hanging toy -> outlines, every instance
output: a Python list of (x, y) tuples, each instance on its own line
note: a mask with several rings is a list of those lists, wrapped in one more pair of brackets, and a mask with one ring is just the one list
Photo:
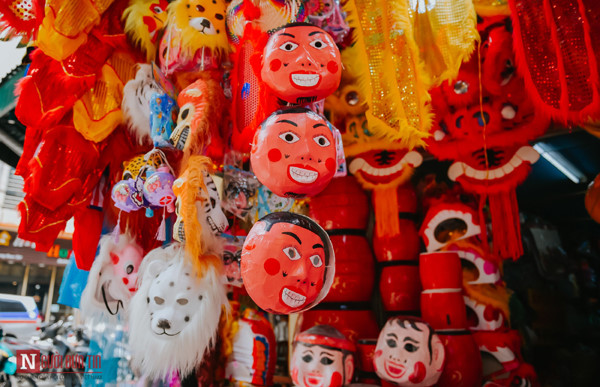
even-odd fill
[(176, 148), (184, 151), (184, 160), (191, 155), (203, 153), (209, 144), (221, 142), (219, 126), (222, 123), (224, 108), (226, 102), (223, 90), (216, 80), (209, 78), (200, 78), (179, 93), (177, 100), (179, 107), (179, 115), (177, 121), (177, 125), (171, 134), (170, 141)]
[(89, 319), (101, 316), (116, 316), (125, 317), (123, 313), (128, 307), (131, 298), (136, 289), (137, 275), (143, 256), (143, 251), (133, 238), (126, 234), (119, 234), (117, 243), (112, 235), (105, 235), (100, 242), (100, 249), (90, 271), (87, 284), (82, 294), (80, 303), (83, 315)]
[(334, 41), (328, 33), (317, 27), (307, 23), (292, 23), (276, 31), (269, 39), (263, 53), (261, 72), (262, 80), (276, 97), (286, 102), (294, 104), (306, 104), (321, 100), (334, 92), (339, 86), (342, 73), (340, 53)]
[(337, 169), (337, 152), (333, 129), (326, 119), (306, 108), (292, 108), (285, 110), (279, 110), (272, 114), (258, 129), (253, 142), (251, 153), (251, 160), (252, 168), (259, 181), (269, 188), (275, 194), (284, 197), (300, 198), (315, 195), (322, 191), (332, 179)]
[(147, 160), (144, 155), (139, 155), (124, 163), (124, 170), (121, 181), (117, 182), (112, 188), (111, 195), (115, 205), (119, 209), (128, 213), (132, 211), (136, 211), (149, 204), (144, 199), (144, 184), (146, 180), (146, 170), (150, 164), (155, 171), (163, 163), (160, 158), (160, 154), (154, 153)]
[(223, 208), (237, 217), (243, 220), (247, 218), (253, 210), (257, 204), (257, 196), (260, 183), (252, 172), (240, 170), (230, 165), (224, 166), (224, 174), (223, 183), (224, 195)]
[(156, 93), (164, 93), (161, 87), (153, 78), (152, 66), (148, 64), (138, 64), (139, 68), (134, 79), (127, 82), (123, 89), (122, 111), (129, 130), (133, 133), (141, 145), (149, 139), (151, 128), (150, 120), (151, 116), (151, 103)]
[(176, 0), (169, 3), (167, 25), (160, 44), (159, 55), (161, 69), (167, 76), (177, 72), (201, 71), (218, 68), (228, 53), (229, 49), (226, 30), (225, 20), (226, 4), (224, 0)]
[(217, 188), (208, 171), (212, 161), (204, 156), (191, 156), (188, 162), (187, 168), (174, 183), (173, 187), (177, 196), (178, 216), (173, 229), (174, 239), (184, 243), (191, 257), (198, 257), (203, 253), (221, 254), (221, 244), (218, 239), (218, 235), (227, 229), (228, 225), (227, 219), (221, 208), (221, 202)]
[(140, 48), (145, 55), (148, 62), (155, 60), (159, 35), (161, 34), (167, 19), (167, 12), (168, 0), (131, 0), (129, 6), (124, 12), (122, 18), (125, 22), (124, 30), (133, 46)]
[(244, 285), (249, 295), (258, 306), (271, 313), (285, 314), (304, 311), (318, 304), (329, 292), (335, 273), (335, 258), (333, 248), (328, 235), (317, 223), (305, 216), (287, 212), (280, 212), (267, 215), (254, 224), (244, 243), (241, 260), (241, 271)]
[(175, 101), (166, 93), (162, 92), (160, 93), (153, 93), (150, 99), (150, 134), (155, 147), (172, 148), (172, 145), (169, 140), (174, 127), (174, 121), (173, 117), (176, 113), (177, 107)]
[(355, 354), (356, 349), (354, 343), (346, 338), (343, 334), (333, 327), (326, 325), (317, 325), (297, 335), (294, 340), (291, 364), (291, 375), (295, 385), (301, 387), (312, 387), (316, 385), (326, 387), (339, 387), (348, 385), (352, 380), (355, 367)]
[(4, 40), (11, 40), (19, 35), (21, 38), (21, 44), (26, 44), (35, 37), (43, 16), (44, 8), (44, 1), (40, 0), (9, 0), (0, 2), (0, 34)]
[(176, 370), (183, 379), (192, 372), (205, 354), (215, 343), (217, 330), (222, 309), (229, 306), (224, 286), (220, 280), (218, 258), (213, 256), (203, 256), (201, 271), (197, 270), (186, 256), (183, 247), (177, 243), (164, 248), (154, 249), (146, 255), (139, 273), (139, 287), (131, 302), (129, 310), (130, 344), (133, 366), (150, 379), (163, 379)]
[(243, 281), (241, 276), (240, 267), (242, 249), (245, 238), (244, 236), (231, 235), (227, 234), (223, 234), (220, 236), (224, 239), (223, 248), (223, 254), (222, 254), (224, 269), (224, 282), (228, 285), (239, 287), (243, 287)]
[(379, 334), (373, 360), (376, 373), (381, 379), (398, 386), (427, 387), (435, 385), (441, 375), (445, 358), (444, 346), (439, 337), (427, 323), (417, 318), (400, 316), (389, 319)]

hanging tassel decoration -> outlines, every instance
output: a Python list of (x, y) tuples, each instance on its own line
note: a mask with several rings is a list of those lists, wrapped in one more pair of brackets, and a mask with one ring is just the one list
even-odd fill
[(504, 258), (512, 257), (514, 261), (523, 255), (523, 249), (521, 241), (520, 222), (518, 204), (515, 189), (510, 191), (491, 194), (488, 197), (492, 222), (493, 240), (493, 249), (494, 253)]

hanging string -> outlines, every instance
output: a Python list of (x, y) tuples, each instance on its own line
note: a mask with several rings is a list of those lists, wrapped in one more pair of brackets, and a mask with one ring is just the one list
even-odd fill
[[(487, 140), (486, 136), (487, 128), (487, 121), (484, 114), (483, 105), (483, 95), (482, 74), (481, 51), (481, 39), (477, 39), (477, 46), (478, 68), (479, 99), (480, 116), (483, 123), (483, 130), (482, 134), (483, 138), (483, 145), (486, 175), (485, 181), (486, 187), (486, 192), (489, 184), (489, 162), (487, 148)], [(488, 242), (487, 229), (487, 224), (484, 213), (484, 208), (487, 201), (487, 194), (480, 194), (479, 213), (481, 229), (481, 238), (487, 252), (490, 252), (490, 247)]]

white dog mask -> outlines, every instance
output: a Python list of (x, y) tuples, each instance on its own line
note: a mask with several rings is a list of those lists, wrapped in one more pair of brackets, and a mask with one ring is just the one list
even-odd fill
[(203, 274), (200, 278), (191, 263), (184, 256), (184, 250), (180, 244), (174, 244), (167, 247), (153, 250), (145, 257), (140, 276), (141, 284), (131, 303), (130, 314), (130, 343), (134, 365), (145, 375), (153, 379), (166, 377), (171, 371), (178, 370), (182, 377), (190, 373), (201, 362), (206, 350), (214, 344), (222, 307), (228, 305), (225, 289), (221, 283), (219, 269), (212, 265), (206, 265)]

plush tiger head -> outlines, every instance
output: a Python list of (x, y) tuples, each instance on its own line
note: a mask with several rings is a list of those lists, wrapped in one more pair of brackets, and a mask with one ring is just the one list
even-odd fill
[[(198, 51), (203, 48), (210, 49), (210, 53), (220, 61), (228, 51), (228, 43), (225, 20), (226, 4), (225, 0), (176, 0), (168, 5), (168, 27), (161, 45), (161, 56), (167, 57), (167, 49), (177, 52), (186, 59), (190, 59), (197, 55)], [(165, 40), (169, 42), (169, 45), (165, 44)]]

